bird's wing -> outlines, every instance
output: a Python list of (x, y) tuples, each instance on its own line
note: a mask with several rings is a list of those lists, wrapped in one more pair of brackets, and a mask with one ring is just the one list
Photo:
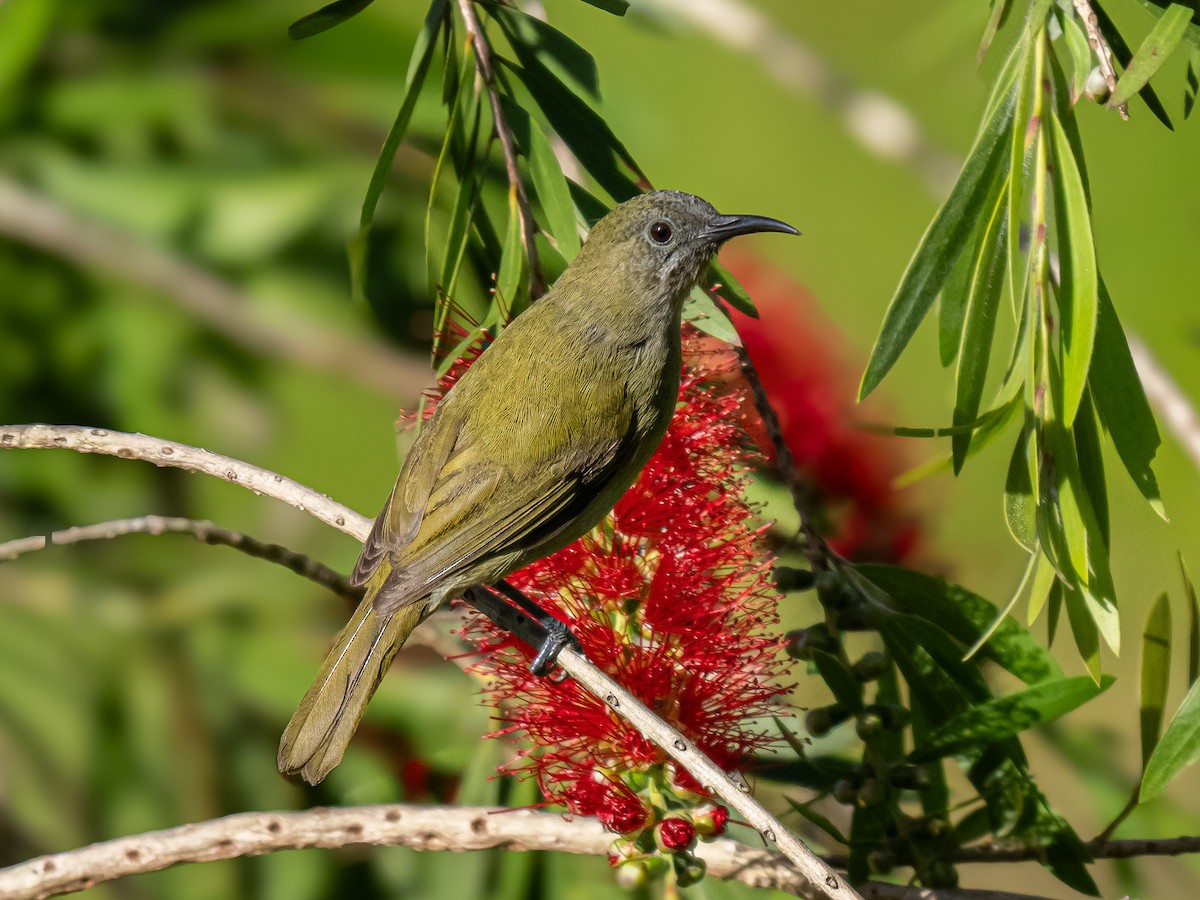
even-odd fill
[[(418, 476), (416, 469), (401, 478), (394, 493), (407, 499), (425, 493), (425, 505), (408, 540), (394, 546), (391, 573), (374, 603), (382, 613), (426, 597), (437, 585), (479, 562), (537, 547), (576, 522), (577, 518), (637, 451), (641, 432), (622, 383), (605, 387), (591, 386), (579, 396), (548, 403), (532, 414), (526, 408), (514, 413), (495, 407), (483, 414), (467, 412), (429, 490), (409, 491), (406, 479)], [(411, 530), (410, 506), (398, 518)]]
[(428, 499), (455, 444), (462, 418), (449, 403), (444, 403), (443, 412), (426, 423), (407, 455), (391, 494), (373, 525), (351, 576), (352, 584), (364, 585), (376, 571), (386, 556), (411, 542), (420, 528)]

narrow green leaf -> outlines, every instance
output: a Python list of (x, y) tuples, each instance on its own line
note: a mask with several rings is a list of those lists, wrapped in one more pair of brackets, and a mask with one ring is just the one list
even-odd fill
[(954, 267), (938, 297), (939, 313), (939, 357), (943, 367), (949, 367), (957, 359), (966, 309), (966, 291), (959, 288), (958, 283), (966, 278), (958, 278), (959, 271), (969, 271), (968, 257), (963, 253), (956, 262)]
[(1110, 109), (1127, 102), (1144, 87), (1178, 45), (1191, 20), (1192, 10), (1182, 4), (1173, 3), (1159, 19), (1144, 40), (1124, 71), (1108, 104)]
[(985, 746), (1013, 736), (1031, 727), (1053, 721), (1081, 706), (1108, 689), (1115, 679), (1108, 675), (1098, 685), (1085, 675), (1044, 682), (1012, 695), (993, 699), (972, 706), (936, 729), (925, 745), (910, 755), (915, 762), (959, 753), (969, 748)]
[(1066, 252), (1062, 254), (1060, 302), (1063, 361), (1063, 414), (1066, 426), (1072, 425), (1082, 399), (1093, 352), (1098, 312), (1098, 280), (1089, 206), (1079, 167), (1063, 126), (1057, 115), (1051, 114), (1055, 168), (1054, 179), (1059, 244), (1066, 244)]
[(569, 182), (555, 156), (548, 139), (537, 121), (507, 96), (502, 101), (506, 119), (521, 151), (528, 159), (533, 183), (547, 220), (548, 229), (555, 239), (564, 258), (569, 262), (580, 249), (579, 235)]
[(597, 184), (618, 202), (631, 198), (641, 191), (635, 179), (645, 179), (629, 153), (604, 120), (539, 60), (534, 50), (518, 40), (513, 46), (521, 65), (510, 69), (528, 90), (550, 124)]
[(755, 319), (759, 318), (758, 312), (748, 293), (736, 278), (718, 260), (713, 260), (700, 280), (700, 284), (709, 295), (722, 300), (740, 312)]
[(1197, 598), (1197, 593), (1181, 553), (1178, 555), (1185, 595), (1189, 609), (1188, 670), (1188, 685), (1195, 684), (1200, 676), (1200, 602)]
[(1099, 542), (1092, 557), (1107, 556), (1110, 543), (1110, 527), (1107, 491), (1097, 417), (1089, 390), (1084, 397), (1082, 405), (1076, 418), (1074, 432), (1080, 478), (1084, 492), (1088, 498), (1092, 514), (1095, 519)]
[[(965, 326), (962, 333), (956, 373), (956, 401), (953, 414), (954, 425), (972, 421), (977, 417), (985, 385), (1001, 294), (1005, 282), (1006, 248), (1005, 216), (1006, 180), (999, 180), (985, 210), (990, 206), (991, 212), (977, 248), (969, 284)], [(972, 436), (970, 432), (953, 437), (952, 447), (955, 475), (960, 472), (969, 450)]]
[(508, 312), (502, 318), (507, 319), (517, 312), (518, 293), (525, 264), (525, 254), (522, 242), (520, 215), (515, 189), (510, 187), (508, 204), (509, 212), (505, 241), (496, 279), (497, 303), (502, 312)]
[(1007, 150), (1015, 99), (1015, 67), (1010, 64), (993, 97), (994, 109), (977, 139), (949, 196), (932, 221), (902, 277), (886, 314), (859, 389), (859, 400), (870, 394), (896, 362), (937, 297), (962, 249), (962, 241), (970, 231), (973, 220), (995, 181), (1003, 178), (1007, 165)]
[(624, 16), (630, 5), (628, 0), (584, 0), (582, 1), (595, 7), (618, 16)]
[(1040, 553), (1036, 521), (1036, 502), (1031, 475), (1032, 457), (1032, 443), (1034, 439), (1034, 430), (1027, 425), (1023, 430), (1011, 457), (1005, 484), (1004, 505), (1006, 523), (1013, 539), (1030, 553)]
[(490, 4), (486, 9), (501, 25), (511, 42), (519, 41), (530, 49), (545, 66), (559, 77), (595, 100), (599, 100), (599, 78), (597, 66), (591, 54), (567, 35), (542, 20), (514, 8)]
[(374, 0), (336, 0), (292, 23), (287, 30), (291, 40), (300, 40), (323, 32), (358, 14), (369, 6)]
[(1041, 88), (1037, 74), (1038, 57), (1030, 40), (1022, 41), (1021, 59), (1017, 77), (1014, 121), (1010, 142), (1008, 209), (1008, 261), (1010, 301), (1015, 317), (1019, 309), (1022, 320), (1028, 317), (1025, 295), (1032, 256), (1022, 264), (1022, 251), (1021, 247), (1023, 228), (1029, 245), (1030, 193), (1027, 189), (1028, 178), (1035, 154), (1031, 153), (1035, 142), (1043, 139), (1040, 119), (1032, 115), (1034, 97)]
[(861, 711), (863, 703), (863, 690), (862, 685), (838, 657), (826, 652), (813, 650), (812, 659), (822, 679), (830, 689), (836, 700), (853, 712)]
[(1048, 635), (1047, 642), (1048, 646), (1052, 646), (1055, 638), (1063, 604), (1063, 599), (1066, 589), (1061, 580), (1055, 579), (1052, 584), (1048, 596), (1047, 629)]
[(683, 316), (684, 320), (694, 325), (705, 333), (733, 345), (739, 344), (741, 340), (730, 318), (703, 289), (696, 287), (690, 293), (685, 303)]
[[(995, 411), (997, 415), (990, 418), (990, 413), (980, 418), (988, 420), (978, 426), (968, 455), (979, 453), (992, 443), (1007, 427), (1021, 407), (1020, 397), (1014, 397)], [(904, 472), (893, 480), (893, 486), (898, 489), (942, 471), (951, 470), (953, 462), (952, 458), (948, 455), (941, 459), (936, 459)]]
[(1098, 317), (1094, 356), (1089, 378), (1092, 396), (1101, 421), (1109, 435), (1119, 456), (1135, 485), (1160, 517), (1167, 518), (1152, 464), (1161, 441), (1155, 421), (1138, 374), (1124, 333), (1104, 283), (1100, 278)]
[(1168, 689), (1171, 657), (1171, 618), (1168, 594), (1164, 591), (1156, 600), (1147, 619), (1143, 634), (1140, 691), (1140, 728), (1143, 769), (1147, 765), (1160, 737)]
[(982, 430), (1011, 414), (1011, 410), (1006, 405), (988, 411), (974, 420), (959, 425), (942, 427), (884, 426), (867, 426), (864, 430), (891, 433), (901, 437), (924, 439), (950, 437)]
[(964, 654), (964, 660), (970, 659), (983, 647), (995, 632), (1008, 618), (1022, 595), (1041, 557), (1040, 551), (1036, 549), (1031, 553), (1020, 581), (1017, 587), (1006, 606), (1002, 609), (979, 637)]
[[(997, 617), (997, 607), (989, 601), (959, 585), (903, 568), (878, 564), (859, 564), (854, 569), (887, 595), (898, 610), (936, 623), (964, 646), (975, 643)], [(1028, 684), (1034, 684), (1058, 677), (1061, 673), (1052, 656), (1013, 617), (1005, 617), (997, 627), (981, 654)]]
[(1184, 111), (1185, 119), (1189, 118), (1196, 103), (1197, 95), (1200, 91), (1200, 47), (1192, 47), (1189, 53), (1189, 57), (1184, 100)]
[(1060, 21), (1062, 25), (1064, 38), (1072, 63), (1070, 102), (1073, 106), (1082, 94), (1087, 78), (1093, 66), (1093, 54), (1086, 35), (1077, 18), (1071, 15), (1061, 14)]
[(1102, 675), (1102, 662), (1100, 653), (1099, 632), (1096, 623), (1087, 606), (1081, 589), (1066, 588), (1064, 591), (1066, 608), (1076, 646), (1085, 664), (1091, 678), (1096, 684), (1100, 684)]
[(1177, 774), (1200, 758), (1200, 680), (1192, 685), (1157, 745), (1147, 765), (1143, 778), (1140, 797), (1142, 803), (1160, 796), (1167, 785)]
[[(1115, 58), (1123, 69), (1128, 68), (1132, 55), (1130, 48), (1101, 4), (1093, 3), (1092, 10), (1096, 16), (1102, 35), (1106, 39)], [(1147, 83), (1143, 87), (1140, 94), (1149, 109), (1162, 124), (1170, 130), (1174, 128), (1167, 113), (1151, 84)], [(1144, 4), (1146, 0), (1138, 0)]]
[(1039, 616), (1050, 594), (1052, 587), (1057, 583), (1057, 573), (1052, 563), (1039, 549), (1039, 554), (1031, 588), (1026, 620), (1028, 625), (1032, 626)]
[(799, 802), (789, 797), (784, 797), (792, 809), (841, 844), (848, 844), (849, 840), (841, 832), (829, 819), (812, 809), (809, 804)]
[(47, 33), (56, 16), (58, 5), (54, 0), (9, 0), (5, 3), (0, 3), (0, 95), (16, 84), (38, 56)]
[(984, 31), (977, 54), (977, 58), (980, 63), (990, 47), (995, 36), (1006, 20), (1011, 7), (1011, 0), (992, 0), (992, 11)]
[(447, 0), (433, 0), (413, 49), (400, 108), (387, 136), (373, 171), (364, 200), (360, 217), (360, 231), (365, 231), (371, 226), (379, 199), (385, 186), (396, 153), (406, 133), (432, 58), (437, 35), (446, 19)]

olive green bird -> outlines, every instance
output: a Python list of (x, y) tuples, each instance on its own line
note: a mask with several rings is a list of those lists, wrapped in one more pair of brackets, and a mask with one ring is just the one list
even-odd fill
[(582, 249), (546, 295), (510, 323), (446, 395), (422, 429), (365, 544), (352, 576), (366, 593), (285, 730), (278, 755), (279, 769), (317, 784), (338, 764), (373, 692), (408, 635), (433, 610), (470, 587), (495, 584), (510, 573), (573, 542), (598, 524), (635, 480), (664, 435), (675, 408), (681, 368), (680, 320), (683, 302), (722, 243), (733, 236), (762, 231), (799, 233), (789, 225), (766, 217), (721, 215), (705, 200), (681, 192), (657, 191), (621, 203), (595, 225)]

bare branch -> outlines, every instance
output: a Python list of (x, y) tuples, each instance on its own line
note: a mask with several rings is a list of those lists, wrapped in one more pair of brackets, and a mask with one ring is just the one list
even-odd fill
[(1184, 448), (1196, 467), (1200, 470), (1200, 415), (1191, 401), (1139, 337), (1126, 330), (1126, 337), (1133, 360), (1149, 401), (1160, 414), (1166, 426)]
[[(76, 426), (18, 425), (0, 427), (0, 449), (68, 449), (86, 453), (103, 453), (211, 475), (286, 502), (362, 541), (369, 532), (370, 520), (295, 481), (241, 461), (196, 448), (147, 436)], [(633, 725), (772, 842), (789, 858), (810, 885), (802, 896), (850, 900), (861, 896), (822, 862), (774, 816), (749, 795), (749, 784), (724, 772), (692, 743), (580, 654), (568, 646), (557, 657), (561, 668)]]
[(522, 241), (530, 268), (530, 291), (532, 299), (539, 299), (546, 291), (547, 287), (535, 240), (535, 224), (525, 187), (519, 171), (514, 138), (505, 118), (496, 82), (490, 46), (475, 13), (474, 0), (458, 0), (458, 6), (468, 35), (474, 47), (478, 70), (482, 77), (491, 110), (495, 132), (501, 144), (510, 189), (515, 195)]
[[(1090, 4), (1090, 0), (1073, 0), (1075, 11), (1082, 21), (1088, 42), (1097, 58), (1100, 70), (1108, 87), (1110, 95), (1116, 92), (1117, 78), (1113, 64), (1111, 50), (1103, 35), (1096, 15)], [(1117, 108), (1123, 120), (1129, 120), (1128, 105), (1122, 102)]]
[(227, 546), (251, 556), (276, 563), (328, 589), (347, 600), (356, 601), (362, 597), (362, 589), (352, 585), (347, 578), (312, 558), (277, 544), (265, 543), (241, 532), (222, 529), (210, 521), (152, 515), (114, 520), (87, 526), (74, 527), (53, 532), (48, 536), (39, 535), (0, 543), (0, 561), (14, 559), (24, 554), (41, 550), (51, 545), (67, 545), (94, 540), (104, 540), (137, 533), (160, 535), (168, 533), (188, 534), (208, 544)]
[(156, 246), (113, 228), (76, 216), (11, 179), (0, 177), (0, 235), (49, 251), (80, 266), (106, 272), (170, 298), (209, 327), (233, 341), (258, 353), (341, 376), (347, 376), (385, 393), (415, 396), (434, 381), (426, 361), (401, 354), (380, 340), (369, 336), (353, 337), (298, 318), (295, 313), (267, 322), (254, 314), (246, 297), (221, 278)]
[(63, 449), (143, 460), (161, 467), (170, 467), (212, 476), (284, 502), (361, 541), (365, 540), (372, 521), (325, 495), (283, 476), (239, 460), (206, 450), (151, 436), (73, 425), (28, 424), (0, 426), (0, 449)]
[[(0, 895), (9, 900), (33, 900), (78, 891), (118, 878), (160, 870), (179, 864), (214, 861), (300, 848), (339, 848), (353, 845), (404, 846), (420, 850), (472, 851), (499, 847), (515, 851), (545, 850), (590, 855), (604, 855), (615, 837), (593, 818), (566, 819), (557, 813), (482, 807), (394, 805), (315, 809), (302, 812), (263, 812), (245, 813), (94, 844), (87, 847), (41, 857), (0, 870)], [(807, 882), (781, 854), (748, 847), (728, 839), (698, 845), (696, 853), (706, 861), (709, 875), (808, 897)], [(863, 886), (863, 896), (869, 900), (1029, 900), (1021, 895), (993, 891), (936, 890), (870, 882)]]

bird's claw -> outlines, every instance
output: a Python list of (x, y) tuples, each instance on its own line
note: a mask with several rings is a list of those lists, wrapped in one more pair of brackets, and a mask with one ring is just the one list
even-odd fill
[(559, 654), (565, 647), (570, 646), (579, 651), (581, 646), (578, 640), (564, 624), (550, 615), (540, 621), (547, 633), (529, 667), (532, 674), (539, 676), (547, 675), (555, 663)]

